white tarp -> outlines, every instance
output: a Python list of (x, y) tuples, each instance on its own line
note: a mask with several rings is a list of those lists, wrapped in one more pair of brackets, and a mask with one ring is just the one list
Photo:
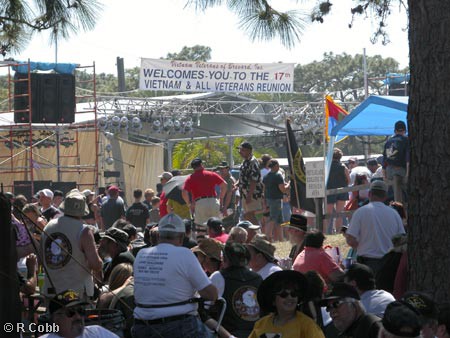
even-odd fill
[(263, 63), (223, 63), (168, 60), (142, 58), (140, 73), (140, 90), (156, 90), (194, 92), (236, 92), (259, 93), (284, 93), (293, 92), (294, 68), (294, 64), (276, 63), (265, 64)]

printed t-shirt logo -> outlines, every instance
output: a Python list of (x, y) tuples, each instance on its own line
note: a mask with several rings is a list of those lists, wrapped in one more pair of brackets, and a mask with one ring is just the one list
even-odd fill
[(232, 306), (235, 313), (242, 319), (248, 321), (255, 321), (259, 319), (259, 314), (260, 310), (256, 295), (258, 290), (252, 286), (242, 286), (235, 291), (232, 296)]
[(51, 239), (49, 236), (46, 240), (44, 246), (45, 261), (47, 266), (53, 269), (59, 269), (67, 265), (71, 257), (72, 253), (72, 246), (67, 236), (62, 233), (59, 232), (51, 234)]

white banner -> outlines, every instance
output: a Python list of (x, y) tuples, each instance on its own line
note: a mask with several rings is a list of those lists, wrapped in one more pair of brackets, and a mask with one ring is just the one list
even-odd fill
[(140, 76), (140, 90), (199, 92), (236, 92), (259, 93), (284, 93), (293, 92), (294, 68), (294, 64), (274, 63), (267, 64), (249, 63), (225, 63), (203, 62), (151, 59), (147, 59), (143, 58), (141, 63)]

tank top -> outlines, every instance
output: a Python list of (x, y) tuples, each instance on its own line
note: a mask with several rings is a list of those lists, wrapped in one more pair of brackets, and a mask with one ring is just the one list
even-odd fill
[[(87, 260), (80, 248), (80, 239), (82, 231), (88, 226), (77, 219), (67, 216), (63, 216), (49, 222), (45, 228), (45, 234), (42, 235), (41, 244), (43, 248), (44, 262), (47, 269), (44, 285), (44, 294), (49, 295), (61, 292), (68, 289), (72, 289), (80, 295), (92, 296), (94, 292), (94, 286), (92, 274), (89, 271)], [(53, 287), (48, 278), (48, 274), (54, 284), (55, 290), (48, 289)]]

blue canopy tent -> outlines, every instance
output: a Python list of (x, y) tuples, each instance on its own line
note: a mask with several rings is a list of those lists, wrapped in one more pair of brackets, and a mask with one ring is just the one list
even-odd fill
[(326, 161), (326, 180), (328, 180), (328, 174), (331, 162), (335, 141), (337, 137), (354, 136), (381, 136), (392, 135), (394, 132), (394, 126), (395, 122), (401, 120), (406, 123), (408, 100), (409, 98), (405, 96), (370, 96), (359, 105), (347, 116), (331, 130)]

